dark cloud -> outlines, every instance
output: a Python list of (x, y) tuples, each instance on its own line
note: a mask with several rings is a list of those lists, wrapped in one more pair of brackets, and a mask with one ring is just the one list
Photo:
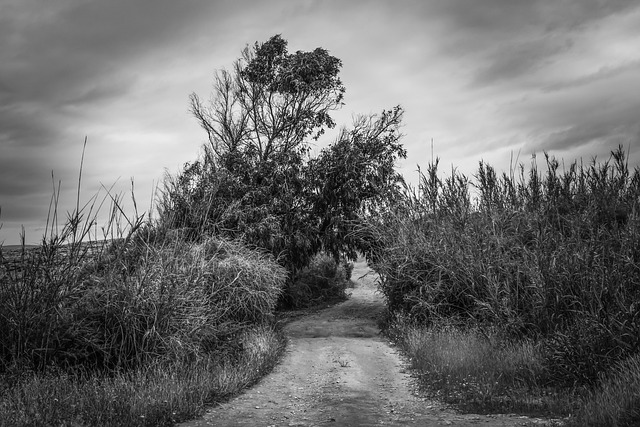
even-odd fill
[(610, 16), (625, 13), (640, 7), (636, 0), (564, 0), (551, 3), (544, 0), (538, 0), (541, 11), (542, 24), (546, 24), (546, 28), (550, 31), (580, 30), (596, 21), (602, 20)]
[(469, 59), (467, 64), (471, 66), (471, 85), (477, 87), (503, 82), (508, 83), (512, 80), (536, 71), (572, 48), (575, 38), (592, 26), (611, 16), (629, 12), (640, 7), (639, 2), (632, 0), (606, 1), (596, 0), (569, 0), (549, 2), (545, 0), (529, 0), (523, 1), (491, 0), (479, 2), (460, 0), (442, 0), (432, 4), (431, 13), (436, 12), (440, 19), (439, 43), (443, 54)]
[(602, 66), (598, 71), (581, 76), (573, 79), (556, 82), (546, 85), (541, 88), (541, 91), (546, 92), (552, 92), (574, 88), (587, 85), (608, 79), (614, 78), (623, 73), (632, 72), (637, 72), (640, 68), (640, 59), (618, 66)]
[(452, 38), (467, 41), (470, 50), (475, 44), (492, 40), (496, 42), (507, 42), (514, 36), (531, 33), (562, 32), (577, 30), (593, 22), (640, 7), (636, 0), (560, 0), (552, 2), (545, 0), (485, 0), (478, 2), (463, 0), (441, 0), (434, 2), (428, 2), (423, 5), (430, 13), (447, 22), (447, 26), (456, 30), (459, 35), (451, 34)]
[[(6, 206), (13, 197), (32, 192), (38, 193), (41, 189), (50, 187), (52, 169), (61, 167), (60, 161), (67, 154), (59, 148), (62, 141), (66, 138), (65, 129), (70, 120), (58, 109), (52, 109), (33, 100), (25, 102), (15, 101), (11, 104), (0, 106), (0, 202), (4, 207), (6, 213)], [(65, 175), (65, 170), (57, 170), (60, 174)]]
[(107, 2), (97, 1), (54, 1), (52, 11), (46, 15), (41, 12), (42, 6), (39, 2), (24, 0), (20, 7), (14, 6), (0, 16), (0, 49), (3, 53), (3, 60), (0, 69), (0, 82), (22, 101), (37, 99), (55, 106), (93, 93), (98, 101), (102, 96), (109, 96), (109, 90), (91, 91), (95, 86), (107, 90), (112, 84), (111, 80), (115, 78), (118, 89), (127, 84), (124, 80), (135, 77), (127, 74), (128, 64), (137, 61), (141, 56), (175, 43), (189, 36), (190, 23), (201, 21), (210, 9), (205, 1), (177, 2), (165, 0), (152, 2), (116, 0)]
[(475, 74), (472, 86), (485, 86), (498, 82), (502, 83), (539, 70), (548, 64), (552, 57), (559, 55), (569, 50), (572, 44), (570, 40), (557, 37), (546, 37), (540, 39), (509, 43), (493, 51), (487, 58), (488, 65), (478, 70)]
[[(631, 111), (624, 109), (614, 109), (610, 111), (600, 111), (595, 114), (591, 114), (570, 124), (568, 128), (550, 133), (537, 139), (537, 141), (529, 145), (530, 151), (557, 150), (565, 150), (595, 143), (613, 150), (617, 145), (640, 147), (640, 124), (637, 120), (637, 110)], [(640, 104), (635, 106), (640, 109)]]
[(543, 0), (523, 1), (492, 0), (480, 2), (455, 0), (436, 2), (436, 9), (443, 20), (439, 33), (442, 38), (440, 53), (445, 57), (454, 58), (468, 79), (464, 88), (482, 90), (470, 92), (487, 98), (494, 110), (487, 123), (495, 127), (497, 136), (486, 140), (484, 145), (490, 144), (489, 139), (523, 147), (526, 152), (539, 152), (543, 150), (577, 150), (581, 147), (599, 146), (611, 149), (620, 144), (640, 148), (640, 129), (637, 118), (640, 102), (629, 90), (638, 84), (637, 72), (640, 67), (640, 56), (620, 54), (637, 35), (615, 26), (630, 14), (638, 14), (640, 5), (637, 1), (568, 0), (553, 2)]
[(527, 142), (525, 148), (527, 152), (539, 152), (543, 150), (566, 150), (597, 145), (609, 150), (620, 144), (632, 147), (640, 148), (640, 126), (637, 113), (640, 109), (640, 99), (630, 88), (638, 85), (638, 74), (633, 67), (622, 67), (625, 71), (597, 73), (578, 80), (581, 84), (563, 86), (557, 90), (532, 93), (530, 98), (518, 104), (513, 104), (504, 109), (506, 116), (512, 121), (511, 126), (525, 133)]
[[(0, 203), (2, 209), (3, 235), (10, 228), (15, 231), (15, 224), (41, 219), (45, 215), (52, 184), (51, 171), (55, 171), (55, 181), (72, 182), (77, 175), (79, 148), (68, 149), (72, 142), (83, 138), (83, 127), (96, 127), (96, 115), (104, 113), (104, 108), (114, 99), (125, 98), (139, 81), (137, 64), (158, 52), (168, 51), (180, 55), (179, 45), (192, 37), (193, 30), (208, 20), (214, 25), (222, 18), (215, 11), (232, 10), (233, 3), (228, 1), (211, 2), (203, 0), (180, 2), (165, 0), (144, 1), (112, 0), (108, 1), (60, 0), (48, 1), (46, 5), (36, 0), (3, 0), (0, 4)], [(157, 63), (157, 69), (166, 64)], [(110, 119), (104, 116), (102, 123)], [(147, 67), (149, 73), (156, 71)], [(73, 160), (68, 159), (73, 151)]]

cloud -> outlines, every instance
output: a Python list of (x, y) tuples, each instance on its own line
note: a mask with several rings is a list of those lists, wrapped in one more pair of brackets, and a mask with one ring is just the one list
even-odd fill
[(471, 87), (486, 86), (495, 83), (504, 83), (509, 80), (531, 74), (544, 68), (553, 57), (568, 51), (572, 44), (569, 39), (562, 37), (544, 37), (542, 38), (510, 43), (495, 48), (486, 58), (487, 65), (479, 69), (475, 74), (471, 83)]
[(613, 150), (617, 145), (640, 147), (640, 124), (637, 120), (637, 113), (640, 103), (636, 103), (634, 110), (627, 105), (615, 105), (609, 108), (602, 108), (592, 113), (588, 113), (572, 121), (567, 121), (567, 128), (546, 132), (540, 130), (538, 135), (529, 146), (533, 151), (565, 150), (595, 143)]
[[(0, 38), (0, 47), (3, 51), (3, 64), (0, 68), (0, 80), (24, 101), (36, 99), (40, 102), (46, 101), (50, 106), (56, 106), (86, 94), (86, 88), (94, 86), (109, 88), (111, 79), (115, 78), (119, 87), (126, 84), (123, 80), (135, 77), (126, 74), (131, 64), (153, 51), (167, 47), (184, 37), (188, 37), (189, 21), (200, 22), (207, 13), (206, 2), (198, 1), (180, 3), (164, 0), (151, 3), (141, 1), (135, 2), (116, 0), (107, 2), (95, 1), (52, 1), (51, 11), (45, 14), (39, 2), (25, 0), (21, 7), (8, 8), (9, 13), (0, 15), (0, 28), (4, 28)], [(95, 92), (100, 96), (106, 96), (108, 91)]]
[(640, 68), (640, 60), (635, 60), (618, 66), (603, 66), (595, 72), (583, 75), (570, 79), (554, 82), (544, 86), (540, 89), (544, 92), (552, 92), (570, 89), (588, 85), (604, 80), (612, 79), (623, 73), (632, 72), (637, 72)]
[[(69, 198), (64, 188), (72, 186), (77, 177), (82, 139), (88, 132), (106, 129), (106, 123), (122, 123), (123, 117), (118, 115), (132, 107), (113, 109), (119, 100), (131, 99), (131, 93), (139, 89), (140, 80), (156, 72), (144, 62), (156, 53), (170, 52), (181, 54), (175, 48), (191, 36), (192, 29), (209, 20), (213, 24), (222, 19), (212, 11), (231, 9), (232, 2), (189, 1), (181, 3), (163, 0), (151, 2), (58, 0), (47, 2), (46, 8), (37, 0), (4, 0), (0, 5), (0, 203), (2, 210), (3, 234), (16, 235), (17, 224), (44, 220), (52, 189), (51, 170), (63, 183), (63, 201)], [(111, 174), (126, 166), (126, 158), (116, 159), (119, 155), (119, 146), (89, 151), (87, 157), (96, 156), (103, 161), (107, 152), (112, 159)], [(98, 174), (99, 167), (85, 170), (87, 181), (111, 181), (110, 175)], [(105, 135), (91, 133), (89, 139), (100, 141)], [(138, 105), (135, 115), (145, 112)], [(155, 65), (169, 67), (170, 61)], [(151, 97), (141, 102), (152, 103)], [(125, 176), (136, 172), (130, 169)], [(135, 141), (125, 141), (129, 146)], [(183, 93), (185, 105), (187, 93)]]
[(436, 12), (440, 19), (436, 24), (440, 55), (458, 57), (462, 67), (468, 68), (469, 87), (481, 87), (497, 83), (514, 84), (511, 80), (530, 79), (531, 75), (542, 70), (559, 57), (571, 53), (577, 40), (608, 19), (628, 13), (640, 7), (637, 2), (629, 0), (606, 2), (595, 0), (571, 0), (548, 2), (544, 0), (517, 1), (492, 0), (480, 2), (470, 2), (462, 0), (444, 0), (433, 3), (432, 12)]
[(456, 148), (444, 150), (479, 153), (500, 150), (521, 150), (528, 154), (545, 150), (576, 153), (579, 149), (592, 150), (602, 146), (605, 153), (619, 144), (640, 148), (640, 135), (635, 112), (640, 111), (640, 100), (629, 89), (640, 84), (638, 71), (640, 60), (636, 47), (640, 37), (635, 24), (640, 18), (640, 4), (632, 1), (605, 2), (572, 0), (551, 3), (544, 1), (512, 2), (493, 0), (486, 2), (455, 1), (435, 2), (441, 20), (437, 33), (441, 36), (438, 53), (441, 61), (449, 61), (449, 68), (458, 70), (455, 83), (449, 83), (455, 94), (467, 93), (455, 106), (460, 113), (457, 137), (448, 135)]
[(456, 166), (468, 161), (475, 169), (478, 158), (497, 158), (522, 148), (524, 154), (544, 150), (588, 150), (622, 141), (638, 145), (638, 131), (633, 112), (640, 110), (640, 102), (633, 88), (638, 87), (640, 6), (635, 0), (524, 0), (446, 0), (360, 1), (314, 0), (261, 2), (229, 0), (137, 0), (50, 0), (44, 8), (39, 0), (0, 0), (0, 201), (6, 236), (9, 221), (46, 217), (53, 169), (73, 197), (83, 138), (89, 136), (82, 189), (89, 194), (119, 178), (126, 191), (129, 176), (135, 176), (137, 190), (161, 178), (164, 167), (175, 171), (186, 161), (194, 159), (205, 136), (188, 112), (188, 93), (195, 92), (207, 98), (213, 70), (230, 66), (245, 44), (264, 40), (279, 32), (289, 41), (290, 50), (310, 50), (321, 45), (344, 62), (341, 76), (347, 88), (345, 108), (334, 116), (339, 125), (350, 124), (350, 114), (375, 113), (400, 103), (405, 109), (405, 144), (409, 152), (408, 173), (430, 157), (430, 138), (435, 140), (436, 155), (447, 155)]
[(507, 0), (485, 0), (481, 2), (470, 2), (466, 0), (439, 0), (425, 5), (429, 12), (445, 22), (447, 27), (460, 31), (452, 38), (466, 41), (469, 47), (489, 41), (499, 42), (510, 41), (504, 35), (517, 37), (523, 34), (577, 31), (594, 22), (599, 21), (613, 15), (620, 14), (639, 7), (635, 0), (614, 0), (610, 1), (594, 0), (562, 0), (551, 2), (544, 0), (511, 1)]

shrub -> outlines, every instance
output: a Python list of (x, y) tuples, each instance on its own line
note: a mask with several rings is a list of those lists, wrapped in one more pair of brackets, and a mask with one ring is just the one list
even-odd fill
[(42, 245), (27, 251), (23, 241), (22, 250), (11, 254), (0, 250), (0, 425), (168, 425), (200, 414), (205, 405), (229, 396), (250, 385), (274, 366), (284, 350), (284, 336), (272, 326), (273, 312), (287, 278), (287, 272), (269, 255), (260, 250), (251, 250), (238, 242), (206, 236), (193, 240), (185, 230), (168, 228), (143, 218), (126, 218), (118, 197), (109, 196), (113, 202), (109, 223), (102, 229), (105, 239), (96, 242), (90, 232), (97, 227), (94, 205), (90, 203), (70, 213), (60, 233), (57, 225), (57, 195), (55, 193)]
[[(0, 290), (6, 297), (1, 300), (3, 334), (0, 346), (5, 367), (17, 363), (23, 363), (32, 368), (40, 368), (52, 363), (59, 365), (81, 365), (91, 368), (130, 368), (160, 356), (177, 358), (197, 355), (202, 352), (220, 351), (248, 325), (264, 323), (270, 319), (286, 279), (286, 271), (266, 255), (247, 249), (236, 243), (211, 238), (201, 243), (188, 243), (178, 238), (153, 245), (139, 239), (117, 242), (97, 256), (78, 266), (66, 266), (57, 262), (56, 267), (68, 272), (62, 280), (53, 267), (41, 265), (37, 253), (32, 260), (26, 259), (16, 274), (21, 280), (11, 281), (5, 275)], [(25, 292), (31, 302), (29, 306), (16, 306)], [(30, 277), (39, 272), (43, 277)]]
[(285, 298), (282, 302), (283, 306), (295, 308), (299, 308), (312, 306), (324, 301), (341, 300), (346, 298), (347, 274), (343, 265), (336, 262), (334, 258), (325, 254), (319, 254), (313, 257), (308, 267), (304, 268), (297, 274), (285, 293)]
[(351, 281), (352, 275), (354, 268), (354, 263), (349, 260), (345, 258), (343, 258), (340, 262), (338, 267), (344, 270), (345, 278), (347, 281)]

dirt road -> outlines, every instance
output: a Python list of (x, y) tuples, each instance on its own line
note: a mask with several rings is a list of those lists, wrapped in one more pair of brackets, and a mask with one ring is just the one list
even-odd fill
[(459, 426), (521, 426), (532, 420), (517, 416), (501, 415), (485, 416), (460, 414), (437, 403), (419, 397), (415, 394), (411, 378), (405, 371), (407, 364), (381, 334), (376, 322), (384, 310), (382, 298), (375, 290), (373, 274), (360, 278), (368, 272), (365, 262), (358, 262), (353, 274), (356, 285), (349, 300), (325, 310), (292, 321), (285, 328), (290, 340), (286, 356), (274, 372), (244, 394), (226, 403), (209, 410), (202, 419), (182, 424), (183, 427), (226, 426), (347, 426), (409, 425), (424, 426), (454, 425)]

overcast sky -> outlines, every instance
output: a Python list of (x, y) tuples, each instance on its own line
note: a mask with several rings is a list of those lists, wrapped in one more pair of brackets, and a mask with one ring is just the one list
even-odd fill
[[(52, 173), (61, 182), (60, 215), (74, 208), (83, 139), (88, 138), (80, 202), (115, 183), (114, 192), (127, 192), (133, 177), (139, 210), (148, 211), (154, 184), (161, 180), (165, 170), (175, 174), (183, 164), (196, 158), (206, 137), (188, 111), (188, 95), (194, 92), (207, 99), (215, 69), (229, 68), (245, 46), (280, 33), (289, 43), (290, 52), (322, 47), (343, 61), (341, 76), (347, 90), (344, 109), (334, 116), (338, 124), (350, 124), (352, 114), (379, 112), (399, 104), (406, 110), (404, 132), (408, 158), (399, 166), (409, 182), (415, 181), (417, 165), (426, 166), (431, 157), (431, 140), (445, 170), (453, 165), (470, 176), (482, 158), (500, 170), (507, 170), (512, 155), (528, 165), (532, 153), (548, 152), (564, 159), (608, 159), (608, 153), (622, 143), (630, 152), (631, 162), (637, 165), (640, 153), (640, 2), (631, 0), (383, 0), (315, 1), (311, 0), (229, 1), (189, 0), (0, 0), (0, 223), (0, 243), (17, 244), (21, 223), (25, 226), (28, 244), (40, 241), (52, 192)], [(316, 148), (331, 141), (331, 133)]]

